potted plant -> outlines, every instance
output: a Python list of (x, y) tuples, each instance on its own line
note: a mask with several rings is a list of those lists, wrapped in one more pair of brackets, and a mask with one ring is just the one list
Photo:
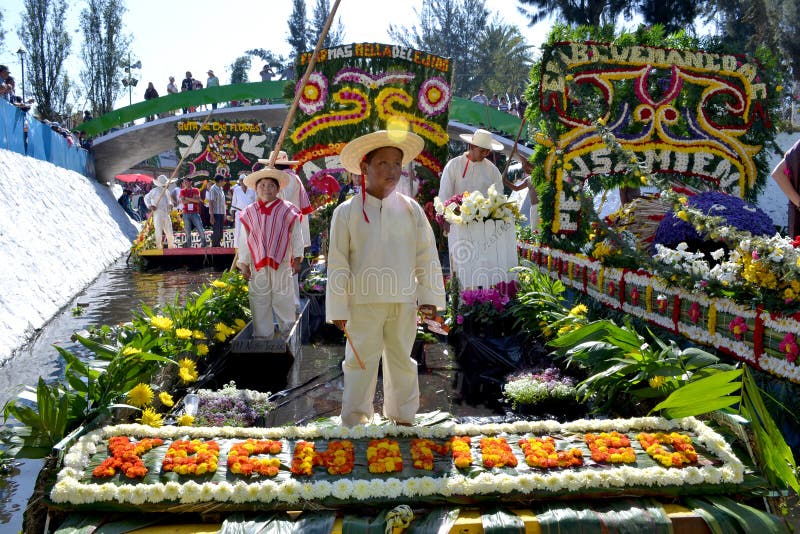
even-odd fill
[(541, 371), (526, 371), (509, 376), (503, 388), (503, 395), (506, 401), (511, 403), (511, 407), (514, 412), (523, 415), (555, 418), (559, 420), (567, 420), (577, 418), (580, 406), (577, 401), (577, 392), (574, 380), (568, 376), (563, 376), (557, 368), (552, 367)]
[(461, 293), (456, 313), (455, 322), (463, 328), (464, 333), (481, 337), (504, 337), (513, 334), (514, 319), (511, 312), (512, 302), (516, 295), (519, 287), (516, 281), (501, 282), (487, 289), (468, 289)]

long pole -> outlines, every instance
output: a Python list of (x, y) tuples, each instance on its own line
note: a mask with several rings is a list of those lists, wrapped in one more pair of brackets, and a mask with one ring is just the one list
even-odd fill
[(520, 137), (526, 121), (526, 117), (523, 117), (519, 128), (512, 148), (507, 159), (506, 165), (504, 169), (501, 177), (505, 180), (507, 176), (508, 170), (513, 156), (516, 151), (518, 143)]
[(22, 54), (20, 58), (21, 62), (21, 75), (22, 79), (21, 80), (22, 100), (23, 106), (25, 103), (25, 82), (24, 59), (24, 54)]

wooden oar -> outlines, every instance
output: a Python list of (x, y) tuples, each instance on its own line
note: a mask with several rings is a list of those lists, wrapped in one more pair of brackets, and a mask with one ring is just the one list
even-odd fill
[(360, 357), (356, 348), (347, 330), (346, 326), (344, 326), (343, 331), (348, 342), (356, 358), (359, 365), (362, 370), (367, 370), (363, 361)]
[(513, 156), (516, 151), (518, 143), (520, 137), (526, 121), (526, 117), (523, 117), (515, 139), (511, 151), (507, 160), (506, 165), (502, 174), (502, 178), (504, 181), (507, 180), (507, 175), (511, 161)]

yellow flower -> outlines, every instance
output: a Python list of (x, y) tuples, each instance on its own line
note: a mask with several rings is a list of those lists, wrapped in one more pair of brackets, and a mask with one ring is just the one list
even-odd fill
[(565, 162), (563, 165), (564, 170), (570, 171), (573, 167), (573, 166), (571, 163)]
[(601, 117), (597, 119), (597, 123), (603, 126), (605, 126), (607, 122), (607, 120), (605, 117)]
[(163, 416), (151, 408), (147, 408), (142, 411), (142, 415), (137, 421), (144, 425), (155, 427), (161, 427), (163, 424)]
[(166, 407), (171, 407), (174, 405), (174, 401), (171, 395), (167, 392), (161, 392), (159, 395), (159, 399), (162, 405)]
[(570, 74), (566, 76), (565, 79), (568, 82), (570, 82), (574, 80), (574, 76)]
[(205, 339), (205, 333), (201, 331), (197, 330), (194, 330), (192, 334), (195, 340), (196, 339), (201, 340)]
[(785, 88), (781, 85), (777, 85), (775, 88), (776, 92), (780, 92)]
[(243, 329), (245, 327), (247, 323), (242, 319), (241, 318), (237, 318), (234, 322), (236, 329), (239, 330)]
[(152, 326), (156, 328), (164, 331), (169, 330), (173, 327), (173, 321), (169, 318), (158, 315), (151, 318), (150, 321)]
[(664, 386), (666, 382), (666, 377), (659, 375), (657, 375), (650, 378), (648, 382), (649, 386), (654, 389), (658, 389)]
[(213, 286), (219, 289), (223, 289), (229, 286), (228, 285), (228, 284), (222, 281), (217, 279), (212, 282)]
[(194, 361), (187, 358), (184, 358), (179, 361), (179, 369), (178, 373), (180, 377), (183, 381), (187, 383), (196, 381), (198, 376), (196, 365)]
[(203, 356), (207, 355), (209, 351), (209, 347), (205, 344), (202, 343), (197, 345), (196, 349), (197, 353), (199, 356)]
[(688, 198), (684, 196), (682, 196), (678, 198), (678, 200), (680, 204), (685, 206), (688, 202)]
[(139, 349), (134, 347), (129, 346), (125, 346), (123, 349), (122, 354), (124, 356), (129, 356), (143, 352)]
[(689, 218), (689, 217), (688, 213), (684, 210), (679, 210), (676, 214), (677, 217), (682, 220), (688, 222)]
[(192, 426), (194, 422), (194, 416), (187, 414), (183, 414), (177, 418), (176, 422), (178, 426)]
[(139, 383), (127, 393), (127, 399), (129, 404), (138, 407), (143, 407), (151, 404), (154, 398), (154, 393), (151, 387), (147, 384)]
[(188, 329), (184, 328), (179, 328), (175, 330), (175, 334), (177, 338), (182, 339), (188, 339), (192, 337), (192, 331)]
[(569, 311), (569, 315), (572, 316), (584, 316), (588, 312), (588, 308), (583, 304), (578, 304)]

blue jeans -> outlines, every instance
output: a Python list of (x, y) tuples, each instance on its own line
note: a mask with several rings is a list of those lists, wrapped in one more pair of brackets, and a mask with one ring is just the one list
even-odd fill
[(206, 247), (207, 243), (205, 235), (202, 221), (198, 213), (185, 213), (181, 216), (183, 217), (184, 227), (186, 238), (183, 248), (191, 248), (191, 238), (192, 226), (199, 232), (202, 247)]

